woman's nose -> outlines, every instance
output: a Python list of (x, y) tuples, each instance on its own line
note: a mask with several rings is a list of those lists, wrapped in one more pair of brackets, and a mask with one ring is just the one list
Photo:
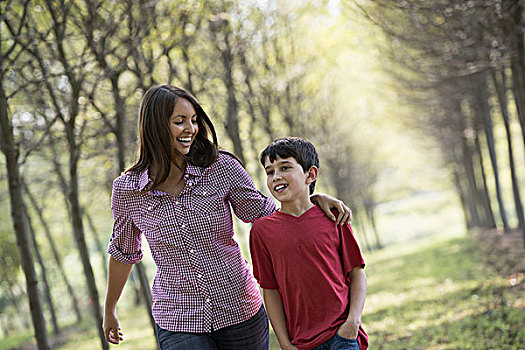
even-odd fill
[(185, 131), (192, 133), (194, 133), (195, 127), (195, 126), (191, 120), (185, 123)]

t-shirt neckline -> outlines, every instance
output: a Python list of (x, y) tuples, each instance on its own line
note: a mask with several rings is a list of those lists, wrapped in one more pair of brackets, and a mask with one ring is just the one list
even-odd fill
[(310, 215), (311, 212), (317, 208), (317, 205), (314, 205), (314, 206), (307, 210), (299, 216), (296, 216), (292, 214), (285, 213), (280, 210), (280, 208), (276, 210), (276, 214), (277, 213), (280, 215), (292, 218), (297, 220)]

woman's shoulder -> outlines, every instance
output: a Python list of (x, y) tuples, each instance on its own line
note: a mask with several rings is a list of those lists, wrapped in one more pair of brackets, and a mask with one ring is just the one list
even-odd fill
[(219, 152), (217, 159), (215, 163), (220, 166), (235, 167), (240, 167), (244, 168), (244, 166), (238, 157), (234, 154), (226, 150), (220, 149)]
[(133, 171), (129, 171), (127, 172), (122, 172), (121, 175), (116, 178), (113, 182), (113, 189), (121, 191), (134, 191), (139, 189), (139, 185), (140, 181), (141, 173)]

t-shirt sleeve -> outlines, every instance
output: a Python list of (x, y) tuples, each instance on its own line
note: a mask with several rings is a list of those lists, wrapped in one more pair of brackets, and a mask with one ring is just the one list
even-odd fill
[(356, 267), (365, 267), (365, 262), (360, 250), (359, 246), (353, 234), (350, 224), (346, 224), (342, 226), (339, 226), (339, 230), (341, 239), (341, 252), (345, 276)]
[(129, 211), (129, 191), (122, 190), (119, 185), (119, 179), (114, 181), (111, 202), (111, 207), (114, 219), (113, 230), (107, 252), (116, 260), (128, 264), (133, 264), (137, 263), (142, 259), (143, 255), (141, 248), (141, 232), (134, 224)]
[(275, 276), (270, 254), (265, 244), (259, 227), (255, 225), (251, 228), (250, 237), (250, 252), (252, 260), (253, 272), (254, 276), (262, 288), (267, 289), (278, 289), (278, 285)]

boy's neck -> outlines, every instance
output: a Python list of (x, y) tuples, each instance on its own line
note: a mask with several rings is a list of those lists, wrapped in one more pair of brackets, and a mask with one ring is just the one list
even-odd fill
[(290, 201), (282, 201), (280, 211), (284, 213), (292, 215), (298, 217), (300, 216), (313, 207), (315, 205), (311, 202), (309, 194), (305, 196), (298, 197)]

